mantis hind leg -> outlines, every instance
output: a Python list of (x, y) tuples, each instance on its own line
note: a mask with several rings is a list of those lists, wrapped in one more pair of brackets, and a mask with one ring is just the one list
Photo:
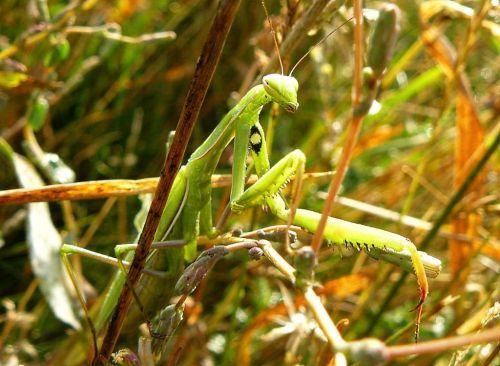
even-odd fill
[(85, 319), (91, 332), (92, 338), (92, 346), (94, 354), (92, 357), (95, 357), (98, 353), (97, 331), (93, 321), (90, 315), (90, 313), (83, 295), (78, 285), (78, 282), (70, 264), (67, 256), (72, 253), (63, 249), (64, 244), (60, 251), (61, 259), (76, 293), (79, 302), (83, 310)]

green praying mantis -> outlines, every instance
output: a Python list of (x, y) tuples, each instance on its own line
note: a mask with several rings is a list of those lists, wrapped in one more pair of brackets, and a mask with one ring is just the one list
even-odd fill
[[(226, 115), (207, 138), (193, 153), (186, 164), (178, 172), (154, 238), (156, 242), (180, 238), (185, 245), (151, 253), (148, 262), (148, 270), (162, 273), (156, 276), (144, 275), (139, 286), (135, 290), (149, 316), (157, 312), (173, 295), (175, 283), (182, 273), (185, 260), (191, 261), (195, 258), (197, 239), (202, 233), (213, 239), (219, 232), (213, 227), (211, 202), (212, 196), (211, 178), (215, 171), (223, 151), (234, 138), (234, 156), (230, 202), (230, 210), (236, 214), (254, 206), (265, 206), (279, 219), (314, 233), (321, 215), (309, 210), (288, 207), (280, 192), (292, 176), (303, 171), (306, 159), (301, 150), (293, 150), (271, 168), (267, 152), (265, 138), (259, 117), (264, 105), (275, 102), (287, 112), (295, 113), (299, 106), (297, 98), (300, 83), (292, 76), (281, 74), (264, 75), (261, 84), (253, 87)], [(423, 305), (428, 293), (427, 276), (436, 277), (440, 270), (440, 261), (423, 252), (419, 252), (409, 239), (394, 233), (330, 217), (327, 222), (325, 237), (334, 246), (349, 247), (366, 251), (369, 255), (400, 265), (405, 269), (414, 271), (419, 285), (419, 300), (417, 306), (416, 333), (418, 329)], [(102, 330), (113, 310), (120, 292), (126, 281), (126, 272), (123, 267), (116, 273), (95, 321), (95, 335)], [(259, 180), (245, 190), (246, 162), (249, 149), (252, 155)], [(117, 246), (115, 252), (119, 259), (128, 251), (125, 261), (131, 261), (133, 245)], [(64, 244), (61, 250), (63, 260), (67, 263), (66, 255), (76, 253), (87, 254), (80, 248)], [(130, 311), (129, 322), (140, 321), (144, 315), (137, 311)]]

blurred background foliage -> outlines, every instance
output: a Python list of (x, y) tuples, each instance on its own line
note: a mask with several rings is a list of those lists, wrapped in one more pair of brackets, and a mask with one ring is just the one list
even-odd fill
[[(83, 1), (3, 0), (0, 4), (0, 135), (17, 153), (30, 156), (34, 166), (46, 152), (56, 154), (53, 170), (41, 168), (46, 184), (73, 180), (61, 161), (75, 173), (74, 181), (156, 177), (163, 162), (168, 133), (174, 129), (203, 43), (218, 2), (202, 0), (149, 0)], [(477, 160), (465, 165), (477, 149), (485, 148), (498, 133), (500, 109), (498, 3), (494, 1), (395, 1), (401, 10), (401, 32), (375, 104), (365, 119), (341, 195), (357, 201), (335, 205), (334, 216), (400, 233), (418, 243), (427, 231), (383, 218), (375, 206), (364, 212), (359, 203), (366, 203), (423, 220), (428, 226), (438, 216), (461, 181)], [(218, 262), (203, 286), (196, 292), (177, 341), (179, 364), (233, 364), (238, 361), (256, 364), (325, 364), (331, 355), (321, 337), (311, 337), (310, 316), (297, 297), (295, 309), (283, 307), (283, 297), (294, 297), (293, 291), (277, 279), (264, 261), (250, 263), (242, 252)], [(498, 317), (498, 278), (500, 253), (498, 239), (498, 154), (494, 155), (426, 250), (443, 261), (443, 273), (432, 282), (421, 338), (433, 339), (480, 330), (485, 319)], [(350, 22), (312, 52), (293, 74), (299, 80), (299, 110), (293, 115), (266, 106), (260, 119), (272, 138), (272, 163), (298, 147), (307, 155), (307, 172), (335, 170), (351, 115), (351, 95), (353, 75), (352, 26)], [(1, 315), (0, 354), (1, 364), (63, 364), (69, 335), (73, 334), (72, 344), (86, 341), (52, 315), (36, 285), (28, 258), (25, 207), (18, 205), (0, 206), (0, 273)], [(317, 277), (334, 321), (348, 319), (343, 332), (349, 340), (368, 335), (400, 343), (412, 341), (413, 314), (408, 311), (416, 304), (417, 288), (413, 277), (407, 280), (378, 319), (375, 315), (401, 270), (391, 265), (376, 262), (361, 253), (339, 261), (339, 253), (323, 247)], [(242, 1), (189, 145), (189, 153), (200, 144), (226, 113), (256, 81), (274, 53), (272, 34), (259, 1)], [(132, 220), (140, 205), (136, 197), (49, 204), (52, 220), (66, 243), (85, 243), (90, 249), (111, 255), (113, 244), (130, 242), (136, 236)], [(325, 1), (320, 15), (283, 58), (287, 71), (320, 38), (350, 16), (351, 2)], [(280, 43), (315, 1), (266, 1)], [(492, 345), (422, 357), (413, 360), (411, 364), (479, 364), (495, 351)], [(95, 289), (92, 302), (104, 291), (112, 269), (84, 259), (83, 274)], [(321, 212), (328, 181), (322, 179), (306, 181), (301, 206)], [(276, 222), (257, 209), (231, 219), (228, 228), (254, 229)], [(18, 188), (16, 174), (4, 158), (0, 171), (0, 189)], [(382, 2), (366, 1), (366, 48), (373, 21)], [(227, 199), (227, 188), (215, 190), (215, 211), (219, 216)], [(219, 163), (219, 173), (230, 173), (232, 155), (229, 147)], [(449, 50), (439, 49), (426, 33), (430, 29), (446, 39)], [(136, 337), (124, 338), (121, 345), (135, 350)]]

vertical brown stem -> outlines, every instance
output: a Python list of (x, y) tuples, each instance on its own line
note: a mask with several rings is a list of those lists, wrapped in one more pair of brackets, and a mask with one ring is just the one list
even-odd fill
[(355, 20), (354, 35), (355, 40), (354, 45), (354, 52), (355, 56), (354, 71), (353, 100), (352, 106), (353, 114), (352, 120), (349, 129), (347, 140), (342, 153), (338, 167), (330, 185), (327, 198), (323, 209), (321, 218), (314, 236), (311, 246), (316, 253), (319, 251), (324, 231), (328, 217), (331, 213), (333, 204), (342, 182), (344, 178), (351, 159), (353, 150), (356, 143), (364, 115), (360, 115), (355, 112), (360, 103), (362, 88), (362, 79), (361, 81), (363, 62), (362, 57), (363, 55), (362, 2), (361, 0), (356, 0), (354, 3), (354, 16)]
[[(224, 0), (219, 3), (217, 12), (197, 63), (196, 68), (178, 123), (174, 139), (160, 174), (160, 181), (154, 197), (142, 232), (139, 239), (133, 262), (128, 274), (128, 281), (132, 286), (137, 283), (143, 270), (152, 242), (176, 174), (179, 169), (194, 126), (225, 42), (240, 2), (239, 0)], [(128, 286), (124, 286), (110, 324), (104, 339), (99, 355), (93, 362), (97, 365), (103, 365), (109, 358), (115, 346), (132, 298), (131, 290)]]

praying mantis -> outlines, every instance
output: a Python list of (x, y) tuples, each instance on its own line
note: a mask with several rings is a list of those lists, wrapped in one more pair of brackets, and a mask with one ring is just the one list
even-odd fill
[[(148, 317), (158, 311), (172, 297), (175, 283), (182, 273), (185, 260), (190, 261), (196, 257), (196, 244), (200, 233), (214, 239), (219, 233), (213, 226), (211, 200), (212, 196), (211, 177), (215, 172), (222, 153), (234, 138), (234, 155), (230, 204), (231, 211), (236, 214), (255, 206), (265, 206), (279, 219), (301, 227), (310, 232), (315, 232), (321, 214), (303, 209), (289, 208), (280, 193), (292, 176), (303, 171), (306, 158), (300, 150), (294, 150), (271, 168), (267, 152), (265, 138), (259, 117), (264, 106), (272, 102), (276, 103), (286, 111), (292, 113), (296, 112), (299, 106), (297, 99), (299, 83), (292, 75), (270, 74), (262, 77), (262, 83), (252, 88), (226, 115), (207, 138), (193, 153), (186, 164), (178, 172), (154, 238), (156, 242), (180, 238), (186, 245), (176, 248), (170, 248), (161, 252), (157, 250), (151, 254), (148, 263), (148, 269), (162, 273), (158, 276), (144, 276), (136, 292)], [(434, 277), (440, 272), (440, 261), (422, 252), (418, 252), (414, 244), (400, 235), (330, 217), (327, 222), (325, 237), (335, 246), (354, 247), (371, 255), (400, 265), (407, 270), (414, 270), (419, 287), (419, 302), (415, 308), (417, 312), (416, 329), (417, 334), (423, 305), (428, 293), (427, 276)], [(101, 331), (112, 312), (120, 291), (126, 282), (126, 271), (121, 270), (116, 273), (95, 321), (95, 333)], [(246, 161), (249, 148), (251, 152), (259, 180), (245, 190)], [(115, 251), (118, 258), (122, 258), (127, 251), (126, 261), (131, 261), (133, 245), (117, 246)], [(61, 250), (64, 261), (69, 253), (86, 254), (76, 246), (64, 245)], [(138, 312), (131, 312), (129, 322), (140, 320), (143, 315)]]

